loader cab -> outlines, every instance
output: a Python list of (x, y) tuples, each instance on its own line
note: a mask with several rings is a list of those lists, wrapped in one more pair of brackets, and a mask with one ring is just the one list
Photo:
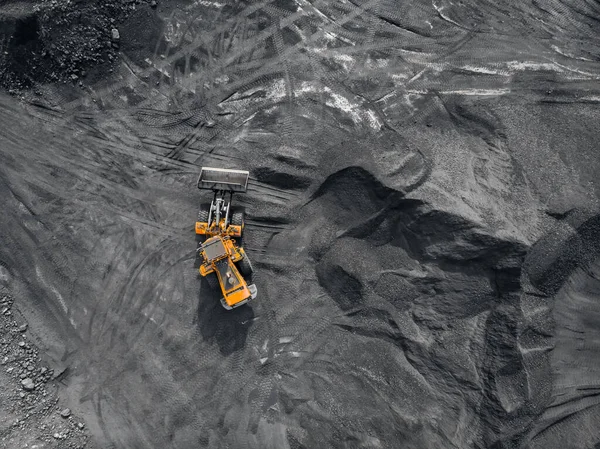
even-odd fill
[(202, 248), (206, 256), (207, 262), (213, 262), (225, 257), (228, 253), (223, 241), (218, 235), (207, 240), (203, 243)]
[(234, 265), (234, 261), (238, 255), (235, 251), (231, 251), (231, 243), (225, 241), (218, 235), (207, 240), (202, 246), (203, 251), (205, 255), (206, 263), (212, 267), (220, 282), (224, 293), (230, 292), (232, 290), (236, 290), (243, 284), (239, 271)]

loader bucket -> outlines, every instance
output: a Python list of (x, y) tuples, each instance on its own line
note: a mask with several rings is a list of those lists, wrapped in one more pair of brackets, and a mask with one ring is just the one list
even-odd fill
[(224, 169), (207, 167), (202, 167), (200, 175), (197, 184), (199, 189), (207, 189), (217, 191), (246, 192), (249, 175), (248, 171), (228, 169)]

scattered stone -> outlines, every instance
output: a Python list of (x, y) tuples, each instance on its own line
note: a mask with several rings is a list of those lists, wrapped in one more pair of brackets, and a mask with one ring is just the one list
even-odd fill
[(54, 433), (53, 436), (55, 439), (61, 439), (62, 437), (63, 436), (59, 433)]
[(157, 3), (156, 0), (152, 0), (150, 4), (150, 5), (152, 8), (156, 8), (157, 7)]
[(71, 416), (71, 410), (68, 408), (64, 408), (60, 413), (61, 417), (65, 418), (69, 418), (67, 417)]
[(115, 42), (120, 40), (120, 34), (117, 28), (112, 28), (111, 33), (112, 40), (115, 41)]
[(25, 343), (24, 341), (20, 341), (18, 344), (19, 347), (25, 347)]
[(26, 396), (25, 393), (21, 392), (19, 394), (20, 398), (24, 398)]
[(80, 423), (77, 423), (78, 428), (81, 430), (85, 427), (84, 423), (78, 422)]
[(22, 325), (18, 328), (19, 332), (23, 332), (27, 331), (28, 327), (28, 324), (26, 323)]
[(42, 374), (42, 375), (46, 373), (47, 372), (47, 368), (46, 367), (42, 367), (40, 370), (40, 374)]
[(1, 364), (4, 365), (7, 363), (8, 363), (9, 358), (7, 357), (9, 356), (5, 356), (2, 361)]
[(21, 381), (21, 382), (23, 389), (27, 390), (25, 391), (30, 391), (34, 389), (35, 387), (35, 385), (32, 379), (30, 378), (26, 378)]

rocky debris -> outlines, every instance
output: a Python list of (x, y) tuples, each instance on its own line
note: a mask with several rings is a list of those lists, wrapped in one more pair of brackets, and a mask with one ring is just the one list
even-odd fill
[(0, 85), (6, 88), (9, 93), (14, 94), (39, 84), (57, 82), (79, 84), (84, 72), (96, 67), (109, 73), (117, 58), (117, 52), (121, 41), (117, 25), (125, 21), (136, 8), (150, 5), (150, 0), (135, 0), (131, 2), (125, 2), (118, 0), (106, 0), (102, 2), (73, 2), (66, 0), (40, 0), (32, 7), (23, 6), (20, 15), (8, 18), (0, 17), (0, 46), (4, 51), (0, 51)]
[(120, 35), (118, 29), (114, 28), (112, 28), (111, 33), (111, 37), (112, 47), (116, 49), (118, 49), (120, 45)]
[[(53, 447), (78, 448), (89, 447), (87, 431), (81, 419), (76, 419), (70, 408), (60, 408), (58, 404), (57, 390), (52, 383), (53, 370), (41, 365), (38, 348), (22, 334), (28, 327), (18, 309), (14, 309), (12, 315), (0, 314), (0, 364), (3, 368), (0, 372), (0, 402), (4, 416), (12, 416), (9, 425), (3, 426), (0, 435), (0, 447), (30, 447), (32, 437), (40, 443), (39, 447)], [(3, 307), (13, 308), (13, 300), (5, 295), (0, 301)], [(60, 446), (56, 446), (55, 440), (60, 440)]]
[(23, 379), (21, 382), (23, 389), (27, 390), (28, 391), (34, 390), (35, 386), (35, 385), (32, 379), (27, 377), (28, 378)]

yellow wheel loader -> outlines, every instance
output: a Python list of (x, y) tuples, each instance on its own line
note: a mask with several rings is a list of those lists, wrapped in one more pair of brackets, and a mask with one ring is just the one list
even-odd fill
[(221, 303), (224, 308), (230, 310), (246, 303), (257, 296), (257, 290), (255, 285), (249, 283), (253, 270), (250, 260), (242, 247), (242, 241), (244, 229), (244, 209), (231, 207), (234, 192), (246, 192), (249, 175), (249, 171), (202, 167), (197, 185), (199, 189), (213, 190), (214, 194), (212, 202), (201, 207), (195, 227), (196, 234), (203, 241), (198, 250), (202, 256), (202, 262), (199, 269), (200, 274), (206, 279), (211, 288), (220, 289), (222, 294)]

